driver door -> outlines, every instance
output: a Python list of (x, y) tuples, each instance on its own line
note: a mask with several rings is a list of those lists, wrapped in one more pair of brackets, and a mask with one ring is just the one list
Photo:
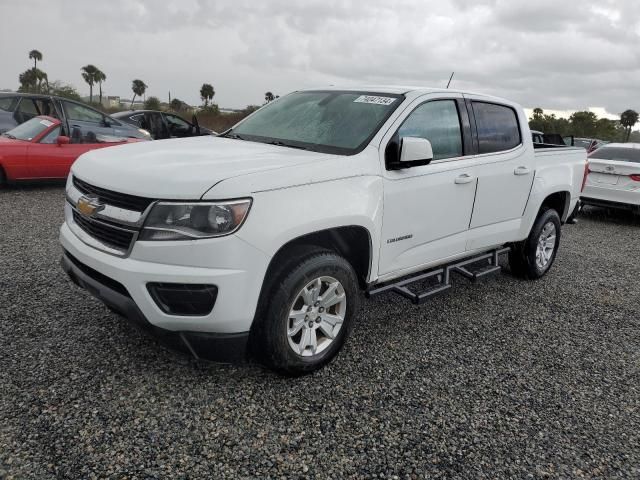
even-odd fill
[[(423, 269), (444, 259), (464, 254), (475, 195), (477, 181), (472, 152), (471, 134), (468, 114), (462, 96), (458, 94), (431, 94), (416, 99), (407, 109), (383, 139), (381, 146), (384, 164), (384, 208), (378, 276), (391, 278)], [(425, 138), (431, 142), (435, 158), (428, 164), (393, 170), (389, 168), (389, 147), (405, 136)]]

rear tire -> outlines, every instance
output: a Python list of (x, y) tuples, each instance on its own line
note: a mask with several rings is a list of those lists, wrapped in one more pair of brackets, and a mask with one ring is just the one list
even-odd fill
[(331, 251), (313, 248), (288, 261), (288, 267), (272, 278), (269, 286), (264, 289), (262, 305), (252, 330), (252, 349), (258, 360), (270, 368), (285, 375), (296, 376), (313, 372), (330, 362), (338, 353), (347, 337), (360, 305), (360, 292), (356, 273), (347, 260)]
[(511, 246), (509, 257), (511, 272), (516, 276), (527, 279), (538, 279), (545, 275), (554, 263), (560, 241), (561, 231), (560, 217), (554, 209), (545, 209), (539, 214), (532, 228), (528, 238)]
[(2, 167), (0, 167), (0, 188), (3, 188), (6, 184), (6, 175)]

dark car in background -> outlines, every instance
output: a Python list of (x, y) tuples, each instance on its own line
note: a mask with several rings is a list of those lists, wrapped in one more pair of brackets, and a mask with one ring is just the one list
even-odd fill
[(551, 133), (551, 134), (535, 130), (531, 130), (533, 144), (549, 146), (566, 146), (562, 136), (558, 134)]
[(196, 136), (211, 135), (217, 133), (209, 129), (199, 126), (198, 121), (195, 114), (190, 122), (173, 113), (151, 110), (132, 110), (112, 114), (117, 119), (150, 132), (153, 139), (158, 139), (179, 138)]
[(145, 130), (116, 119), (85, 104), (68, 99), (51, 95), (19, 93), (4, 93), (0, 94), (0, 134), (12, 129), (21, 124), (41, 115), (49, 116), (60, 120), (62, 131), (61, 135), (70, 137), (73, 143), (82, 143), (86, 141), (91, 141), (98, 135), (102, 135), (149, 140), (151, 135)]

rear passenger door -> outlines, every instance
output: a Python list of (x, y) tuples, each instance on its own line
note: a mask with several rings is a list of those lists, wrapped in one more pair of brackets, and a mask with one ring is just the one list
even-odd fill
[(531, 140), (525, 142), (522, 125), (527, 123), (521, 110), (508, 105), (488, 101), (482, 98), (467, 97), (466, 102), (470, 113), (477, 153), (474, 160), (478, 181), (477, 190), (470, 226), (467, 250), (473, 250), (504, 243), (513, 239), (519, 230), (522, 217), (531, 189), (535, 172), (534, 158)]

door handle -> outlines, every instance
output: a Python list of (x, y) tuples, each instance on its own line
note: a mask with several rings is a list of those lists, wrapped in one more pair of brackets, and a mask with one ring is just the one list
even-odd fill
[(531, 170), (527, 167), (523, 166), (518, 166), (520, 167), (515, 168), (514, 173), (516, 175), (527, 175), (529, 174)]
[(455, 178), (454, 183), (457, 184), (467, 184), (473, 182), (475, 179), (475, 177), (467, 174), (462, 174)]

